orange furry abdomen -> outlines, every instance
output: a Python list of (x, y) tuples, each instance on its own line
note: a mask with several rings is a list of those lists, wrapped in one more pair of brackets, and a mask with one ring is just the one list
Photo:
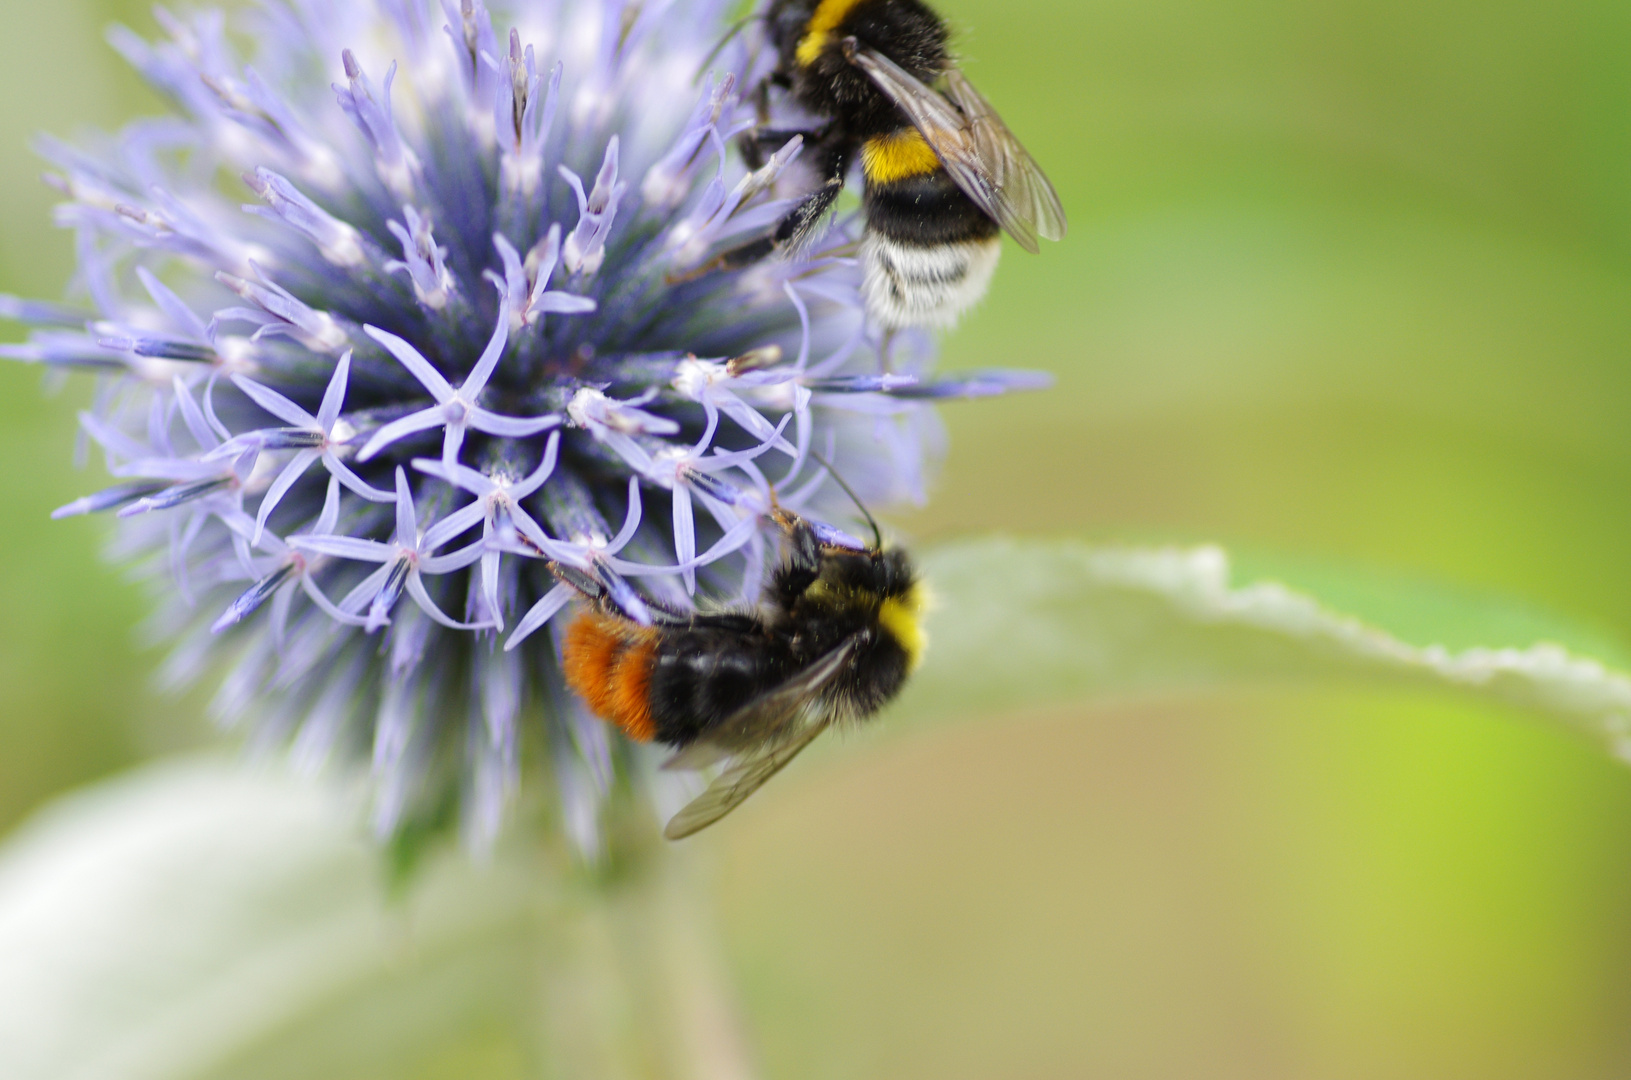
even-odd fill
[(615, 724), (636, 741), (650, 741), (656, 733), (649, 701), (649, 683), (655, 659), (657, 631), (603, 613), (585, 610), (569, 625), (563, 645), (563, 670), (568, 686), (581, 696), (597, 716)]

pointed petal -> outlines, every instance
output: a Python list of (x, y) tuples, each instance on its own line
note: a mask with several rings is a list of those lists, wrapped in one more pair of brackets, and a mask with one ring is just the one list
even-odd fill
[(291, 487), (321, 455), (317, 450), (304, 450), (299, 452), (290, 460), (264, 495), (257, 513), (255, 531), (250, 543), (258, 544), (270, 514)]
[(744, 401), (729, 391), (716, 389), (714, 393), (717, 407), (755, 437), (761, 440), (772, 440), (777, 449), (792, 456), (796, 450), (783, 439), (775, 434), (775, 430), (768, 420)]
[(332, 602), (310, 576), (306, 575), (301, 578), (301, 588), (317, 606), (333, 619), (347, 625), (360, 626), (364, 625), (365, 620), (358, 616), (346, 612)]
[(486, 515), (487, 507), (485, 500), (478, 499), (429, 527), (419, 545), (419, 549), (424, 552), (431, 552), (470, 529), (483, 520)]
[(705, 427), (702, 435), (692, 449), (692, 456), (696, 458), (701, 456), (709, 446), (717, 430), (719, 418), (719, 411), (710, 398), (704, 396), (701, 402), (703, 406), (705, 415)]
[(544, 624), (564, 607), (577, 595), (577, 591), (564, 583), (558, 583), (531, 608), (517, 625), (504, 646), (506, 651), (512, 650), (528, 636)]
[[(394, 563), (388, 559), (381, 566), (356, 585), (340, 602), (339, 609), (349, 617), (358, 616), (379, 591), (392, 570)], [(364, 625), (361, 621), (356, 625)]]
[(469, 623), (460, 623), (447, 616), (432, 599), (426, 590), (418, 573), (410, 573), (406, 582), (406, 590), (422, 610), (433, 620), (446, 627), (457, 630), (477, 630), (491, 627), (491, 622)]
[(220, 445), (220, 440), (209, 424), (180, 376), (175, 375), (172, 382), (178, 408), (190, 433), (204, 452), (211, 451)]
[(316, 425), (326, 433), (331, 432), (340, 414), (346, 392), (352, 350), (347, 349), (338, 360), (335, 370), (327, 387), (316, 418)]
[(322, 460), (332, 476), (356, 494), (370, 501), (382, 503), (396, 501), (393, 493), (374, 488), (363, 480), (339, 459), (333, 451), (323, 453)]
[(510, 305), (508, 296), (501, 293), (495, 328), (484, 350), (470, 374), (461, 386), (461, 395), (473, 402), (485, 387), (506, 347), (510, 323)]
[(370, 325), (364, 325), (364, 332), (393, 355), (429, 390), (439, 403), (444, 404), (454, 396), (454, 390), (437, 369), (417, 349), (400, 337)]
[(331, 474), (326, 491), (324, 505), (315, 525), (314, 532), (332, 534), (338, 518), (339, 502), (339, 478)]
[(395, 420), (376, 431), (358, 455), (358, 461), (367, 461), (386, 446), (408, 435), (444, 425), (445, 417), (441, 406), (435, 405)]
[(528, 317), (530, 322), (535, 322), (542, 314), (581, 314), (596, 311), (597, 303), (592, 299), (558, 291), (550, 291), (541, 295), (538, 300), (529, 310)]
[(397, 553), (397, 546), (367, 539), (329, 534), (325, 535), (295, 535), (288, 538), (287, 543), (298, 550), (311, 551), (340, 558), (374, 562), (389, 562)]
[(631, 476), (629, 482), (628, 509), (625, 521), (618, 533), (604, 549), (607, 554), (615, 554), (632, 539), (639, 525), (641, 514), (641, 507), (638, 478)]
[(557, 430), (550, 435), (541, 463), (533, 473), (519, 484), (514, 486), (511, 491), (512, 498), (518, 501), (535, 493), (553, 472), (557, 462), (560, 439), (560, 434)]
[(716, 448), (713, 454), (696, 460), (693, 464), (694, 468), (711, 471), (734, 467), (744, 462), (752, 460), (775, 447), (787, 425), (794, 417), (794, 413), (786, 413), (776, 427), (774, 436), (753, 447), (736, 451), (723, 451)]
[(623, 576), (634, 577), (683, 572), (688, 565), (693, 568), (707, 565), (742, 547), (755, 533), (757, 524), (754, 518), (743, 518), (731, 527), (724, 536), (705, 552), (692, 558), (687, 565), (664, 566), (633, 563), (613, 558), (602, 560), (609, 566)]
[(396, 540), (402, 547), (411, 548), (416, 547), (417, 535), (417, 526), (416, 513), (412, 493), (404, 469), (398, 465), (395, 471), (396, 489), (395, 509), (396, 513)]
[(80, 427), (111, 457), (123, 458), (128, 461), (146, 458), (152, 452), (118, 429), (106, 423), (90, 411), (79, 412)]
[(682, 571), (682, 578), (688, 594), (695, 595), (695, 569), (688, 564), (695, 554), (696, 538), (694, 528), (693, 508), (689, 490), (683, 485), (676, 485), (672, 492), (674, 541), (677, 562), (686, 568)]
[[(215, 510), (215, 515), (237, 539), (243, 541), (245, 545), (241, 559), (248, 560), (248, 541), (255, 535), (256, 527), (254, 519), (237, 509)], [(284, 541), (274, 533), (263, 530), (256, 545), (260, 550), (281, 558), (287, 554), (289, 549)], [(259, 577), (259, 573), (251, 570), (251, 577)]]
[(468, 424), (468, 417), (464, 423), (449, 423), (445, 430), (442, 458), (444, 465), (452, 466), (458, 464), (458, 456), (464, 440)]
[(205, 324), (178, 296), (161, 282), (145, 267), (138, 267), (136, 273), (142, 284), (153, 300), (175, 327), (197, 342), (203, 343), (209, 340)]
[(810, 345), (810, 320), (807, 308), (791, 281), (784, 281), (783, 285), (784, 291), (793, 304), (798, 315), (801, 327), (801, 340), (799, 353), (794, 365), (795, 370), (803, 372), (807, 364)]
[(213, 403), (213, 392), (219, 373), (213, 371), (206, 382), (202, 400), (203, 412), (210, 426), (220, 439), (224, 440), (231, 437), (231, 433), (219, 419), (216, 414)]
[[(558, 561), (573, 561), (576, 556), (570, 545), (553, 540), (529, 514), (517, 504), (510, 508), (509, 516), (517, 531), (549, 557)], [(532, 555), (537, 553), (522, 549), (521, 553)]]
[(553, 274), (559, 259), (561, 239), (561, 227), (559, 223), (554, 223), (550, 227), (543, 242), (537, 266), (537, 274), (529, 300), (527, 322), (535, 322), (540, 300), (546, 293), (548, 283)]
[(468, 422), (469, 426), (486, 433), (511, 438), (522, 438), (537, 434), (558, 426), (561, 422), (560, 416), (553, 414), (531, 418), (508, 417), (480, 408), (472, 408)]
[(419, 560), (420, 572), (428, 574), (443, 574), (462, 569), (476, 562), (490, 548), (486, 541), (478, 541), (442, 556), (421, 556)]
[(497, 632), (502, 632), (504, 628), (503, 618), (498, 596), (499, 582), (499, 571), (502, 554), (496, 550), (488, 550), (483, 553), (481, 560), (482, 593), (492, 618), (492, 628)]
[(322, 430), (323, 426), (317, 419), (283, 395), (244, 376), (235, 374), (230, 377), (234, 384), (247, 396), (267, 412), (293, 427)]
[(479, 496), (484, 497), (497, 489), (497, 484), (487, 475), (469, 467), (458, 463), (449, 464), (439, 459), (416, 458), (410, 462), (417, 470)]

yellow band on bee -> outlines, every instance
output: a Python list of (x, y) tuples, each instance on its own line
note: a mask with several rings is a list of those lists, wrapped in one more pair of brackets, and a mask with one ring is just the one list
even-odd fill
[(794, 57), (800, 66), (807, 67), (815, 63), (830, 41), (832, 32), (842, 21), (863, 0), (821, 0), (807, 25), (805, 34), (798, 44)]
[(891, 134), (868, 139), (862, 146), (862, 165), (865, 178), (872, 183), (887, 183), (933, 173), (941, 168), (940, 160), (919, 131), (915, 128), (908, 128)]
[(907, 656), (909, 671), (915, 669), (920, 662), (927, 646), (927, 636), (920, 622), (920, 615), (927, 598), (921, 585), (915, 585), (904, 597), (887, 599), (880, 606), (878, 617), (881, 625), (895, 639)]

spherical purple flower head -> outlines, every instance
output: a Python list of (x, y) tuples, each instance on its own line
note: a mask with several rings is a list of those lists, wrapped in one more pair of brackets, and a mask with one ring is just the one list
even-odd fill
[(119, 27), (110, 41), (176, 108), (87, 147), (45, 143), (80, 258), (76, 286), (94, 311), (6, 298), (3, 311), (38, 328), (10, 357), (96, 374), (94, 406), (81, 421), (120, 484), (61, 508), (59, 516), (114, 509), (123, 520), (118, 549), (164, 578), (159, 627), (180, 642), (165, 671), (175, 684), (225, 670), (213, 708), (225, 724), (252, 719), (258, 740), (289, 740), (300, 762), (363, 756), (373, 763), (375, 829), (385, 838), (462, 798), (467, 836), (488, 843), (519, 780), (522, 733), (551, 760), (568, 833), (592, 849), (600, 803), (621, 764), (643, 784), (652, 774), (564, 689), (558, 663), (559, 616), (577, 596), (548, 566), (572, 567), (638, 619), (652, 608), (753, 601), (777, 545), (770, 498), (820, 520), (854, 519), (819, 458), (875, 504), (921, 499), (942, 439), (929, 399), (997, 393), (1023, 379), (993, 375), (930, 383), (931, 343), (909, 333), (886, 345), (864, 322), (852, 249), (859, 223), (842, 220), (813, 251), (731, 272), (707, 270), (712, 254), (772, 227), (801, 188), (797, 137), (751, 172), (727, 148), (756, 118), (743, 99), (774, 58), (742, 37), (709, 57), (726, 32), (725, 0), (537, 0), (488, 8), (478, 0), (265, 0), (230, 37), (223, 14), (158, 15), (170, 39), (154, 45)]

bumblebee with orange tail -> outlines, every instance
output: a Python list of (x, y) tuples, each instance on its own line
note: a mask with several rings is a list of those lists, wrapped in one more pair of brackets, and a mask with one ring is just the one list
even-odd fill
[(796, 134), (804, 137), (804, 155), (814, 159), (820, 185), (793, 208), (771, 235), (721, 255), (718, 266), (743, 266), (778, 251), (797, 251), (818, 234), (858, 155), (864, 182), (865, 231), (861, 241), (862, 291), (870, 319), (884, 330), (948, 325), (984, 294), (997, 263), (1002, 229), (1029, 252), (1038, 252), (1038, 237), (1059, 241), (1066, 233), (1066, 218), (1055, 191), (1033, 159), (950, 59), (945, 23), (922, 0), (771, 0), (762, 17), (779, 62), (759, 91), (780, 87), (800, 106), (826, 122), (813, 131), (757, 131), (745, 137), (744, 153), (756, 168), (765, 149)]
[(925, 638), (919, 624), (923, 590), (906, 553), (871, 546), (780, 508), (773, 513), (786, 535), (787, 559), (768, 580), (760, 604), (751, 611), (656, 617), (650, 626), (626, 617), (608, 593), (588, 588), (594, 603), (578, 615), (566, 632), (563, 651), (565, 679), (597, 715), (621, 728), (631, 739), (664, 743), (679, 751), (664, 767), (690, 769), (724, 765), (709, 787), (668, 822), (664, 836), (678, 840), (714, 823), (749, 797), (831, 724), (868, 718), (896, 695), (923, 653)]

